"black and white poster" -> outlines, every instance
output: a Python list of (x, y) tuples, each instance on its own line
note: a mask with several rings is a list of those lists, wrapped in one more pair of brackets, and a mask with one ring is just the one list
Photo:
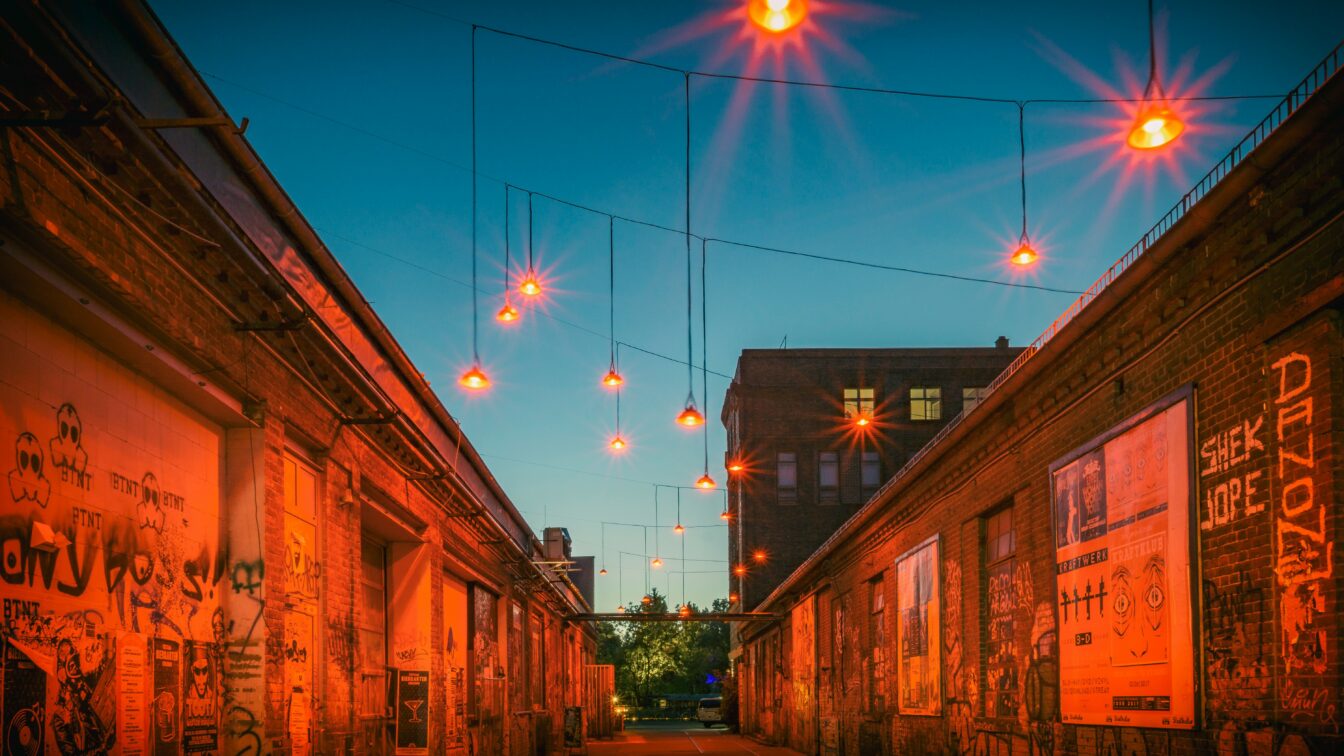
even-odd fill
[(152, 680), (151, 727), (154, 756), (176, 756), (180, 751), (179, 695), (181, 667), (181, 648), (178, 642), (170, 639), (152, 638), (150, 644), (152, 663)]

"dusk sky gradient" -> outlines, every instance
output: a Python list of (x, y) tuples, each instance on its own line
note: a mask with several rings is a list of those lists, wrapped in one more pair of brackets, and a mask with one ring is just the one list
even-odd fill
[[(246, 136), (424, 373), (534, 528), (568, 526), (578, 554), (596, 554), (611, 574), (598, 580), (598, 610), (639, 599), (646, 579), (644, 553), (641, 529), (608, 526), (603, 560), (600, 521), (654, 524), (654, 483), (690, 486), (703, 470), (701, 433), (673, 425), (687, 393), (685, 365), (623, 349), (622, 430), (633, 446), (620, 458), (605, 450), (614, 422), (613, 396), (597, 383), (607, 368), (607, 218), (536, 198), (535, 255), (550, 284), (545, 304), (506, 331), (492, 317), (501, 304), (504, 192), (501, 181), (676, 229), (684, 225), (682, 76), (478, 31), (477, 48), (481, 358), (495, 385), (486, 394), (467, 396), (455, 381), (471, 361), (470, 22), (685, 68), (1006, 98), (1088, 98), (1140, 94), (1147, 70), (1146, 3), (921, 3), (885, 6), (815, 0), (795, 45), (753, 47), (740, 2), (258, 2), (213, 3), (161, 0), (153, 8), (235, 119), (250, 118)], [(1272, 99), (1191, 103), (1187, 131), (1172, 151), (1141, 158), (1121, 147), (1130, 116), (1124, 104), (1031, 104), (1026, 111), (1029, 231), (1043, 258), (1026, 277), (1005, 264), (1020, 227), (1016, 106), (818, 90), (695, 78), (692, 85), (692, 231), (708, 236), (899, 266), (1078, 290), (1088, 287), (1276, 104)], [(806, 347), (990, 346), (999, 334), (1026, 345), (1071, 303), (1071, 295), (885, 272), (711, 244), (708, 279), (708, 365), (729, 376), (743, 348)], [(1339, 42), (1344, 3), (1158, 2), (1161, 72), (1169, 94), (1286, 94)], [(682, 361), (686, 358), (685, 246), (681, 235), (616, 221), (616, 337)], [(674, 536), (675, 492), (662, 491), (658, 542), (665, 564), (653, 584), (681, 602), (682, 537), (688, 561), (685, 596), (701, 606), (728, 592), (722, 493), (682, 492), (682, 523), (705, 526)], [(723, 484), (724, 433), (718, 417), (728, 380), (709, 374), (709, 472)], [(515, 272), (526, 252), (526, 194), (516, 192), (511, 213)], [(695, 362), (700, 360), (698, 245), (696, 241)], [(694, 392), (705, 409), (697, 368)]]

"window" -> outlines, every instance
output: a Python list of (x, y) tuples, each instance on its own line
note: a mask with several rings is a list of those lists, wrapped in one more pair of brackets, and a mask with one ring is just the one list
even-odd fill
[(366, 718), (385, 717), (388, 711), (387, 688), (387, 591), (386, 580), (387, 546), (369, 533), (363, 533), (361, 547), (361, 567), (359, 582), (361, 607), (358, 613), (359, 653), (358, 665), (359, 679), (359, 715)]
[(986, 693), (984, 699), (985, 715), (990, 717), (1017, 718), (1020, 702), (1016, 641), (1014, 631), (1014, 612), (1017, 604), (1015, 565), (1015, 535), (1011, 505), (984, 518), (984, 555), (986, 567), (984, 650), (983, 667), (985, 671)]
[(777, 456), (777, 487), (778, 497), (781, 503), (795, 503), (797, 499), (797, 458), (794, 452), (780, 452)]
[(882, 481), (880, 456), (875, 452), (863, 452), (861, 459), (861, 487), (867, 491), (875, 489), (881, 485)]
[(885, 707), (886, 677), (886, 653), (887, 639), (885, 615), (885, 582), (882, 574), (868, 582), (869, 596), (869, 637), (871, 642), (870, 653), (866, 665), (868, 673), (868, 707), (871, 712), (881, 712)]
[(529, 666), (530, 676), (531, 702), (534, 708), (543, 708), (545, 704), (544, 676), (545, 668), (545, 628), (543, 615), (534, 611), (531, 616), (530, 651), (530, 662)]
[(988, 392), (987, 387), (964, 387), (962, 390), (962, 411), (967, 412), (974, 408), (984, 399)]
[(911, 387), (910, 392), (910, 420), (915, 421), (941, 420), (941, 387)]
[(874, 388), (847, 388), (843, 390), (844, 412), (846, 418), (851, 419), (858, 415), (872, 416), (875, 407), (874, 400)]
[(828, 503), (834, 503), (838, 500), (839, 478), (839, 457), (837, 452), (820, 452), (818, 462), (818, 474), (819, 496), (822, 501)]

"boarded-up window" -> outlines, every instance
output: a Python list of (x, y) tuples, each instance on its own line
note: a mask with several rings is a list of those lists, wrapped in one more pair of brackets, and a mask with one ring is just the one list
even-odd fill
[(361, 717), (383, 717), (387, 715), (387, 588), (386, 581), (387, 545), (366, 531), (361, 542), (361, 568), (359, 576), (360, 602), (357, 624), (359, 636), (358, 691), (358, 710)]
[(1017, 604), (1017, 589), (1015, 577), (1015, 536), (1013, 520), (1013, 508), (1009, 505), (984, 519), (985, 540), (984, 549), (986, 569), (984, 651), (985, 689), (984, 704), (986, 717), (1017, 718), (1019, 705), (1018, 666), (1014, 630), (1014, 614)]

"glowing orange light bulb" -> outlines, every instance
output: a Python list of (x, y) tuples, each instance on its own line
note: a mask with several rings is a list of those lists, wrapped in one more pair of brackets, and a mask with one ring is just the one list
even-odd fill
[(699, 411), (693, 403), (688, 403), (684, 409), (677, 417), (677, 423), (685, 427), (697, 427), (703, 424), (705, 421), (703, 414)]
[(860, 428), (869, 426), (872, 422), (872, 418), (870, 414), (866, 412), (860, 412), (855, 415), (854, 420), (854, 424)]
[(1160, 148), (1173, 142), (1184, 130), (1184, 123), (1168, 108), (1159, 104), (1146, 104), (1139, 113), (1127, 139), (1129, 146), (1136, 149), (1147, 150)]
[(520, 283), (519, 290), (522, 294), (528, 297), (536, 297), (542, 293), (542, 288), (534, 271), (529, 268), (523, 281)]
[(609, 448), (614, 452), (621, 452), (626, 448), (628, 444), (620, 435), (615, 435), (609, 443)]
[(651, 561), (651, 566), (656, 569), (656, 568), (661, 568), (662, 564), (663, 566), (663, 562), (660, 558), (656, 557)]
[(747, 571), (747, 566), (740, 564), (734, 567), (734, 574), (738, 576), (742, 576), (746, 575)]
[(1024, 240), (1016, 251), (1011, 255), (1010, 260), (1014, 265), (1023, 266), (1028, 266), (1033, 264), (1037, 261), (1039, 256), (1037, 252)]
[(731, 514), (726, 510), (721, 512), (720, 517), (721, 520), (728, 521), (731, 519)]
[(695, 483), (696, 487), (702, 490), (710, 490), (714, 488), (716, 484), (712, 477), (706, 473), (699, 478)]
[(736, 603), (739, 599), (738, 594), (734, 593), (730, 593), (728, 598), (731, 603)]
[(745, 468), (742, 462), (735, 460), (727, 464), (727, 470), (731, 473), (735, 473), (742, 472)]
[(673, 527), (674, 533), (681, 534), (685, 532), (685, 528), (679, 523), (678, 523)]
[(749, 0), (747, 4), (747, 12), (751, 21), (764, 30), (774, 33), (784, 32), (797, 26), (807, 16), (806, 0)]
[(624, 613), (626, 610), (624, 606), (619, 604), (616, 610), (617, 613)]
[(641, 599), (641, 604), (648, 605), (652, 604), (652, 596), (646, 595)]
[(681, 606), (678, 611), (679, 615), (684, 617), (690, 615), (691, 611), (689, 606)]
[(482, 390), (490, 386), (490, 381), (484, 372), (480, 369), (479, 365), (473, 365), (473, 367), (463, 374), (459, 380), (460, 384), (466, 388), (474, 390)]
[(604, 567), (599, 571), (599, 575), (607, 575), (608, 571)]
[(500, 322), (506, 324), (515, 322), (519, 319), (520, 315), (519, 311), (506, 299), (504, 305), (496, 314), (496, 319)]
[(753, 554), (753, 559), (758, 563), (764, 563), (767, 558), (766, 551), (757, 549)]
[(617, 388), (624, 384), (624, 378), (616, 371), (614, 364), (602, 379), (602, 385), (608, 388)]

